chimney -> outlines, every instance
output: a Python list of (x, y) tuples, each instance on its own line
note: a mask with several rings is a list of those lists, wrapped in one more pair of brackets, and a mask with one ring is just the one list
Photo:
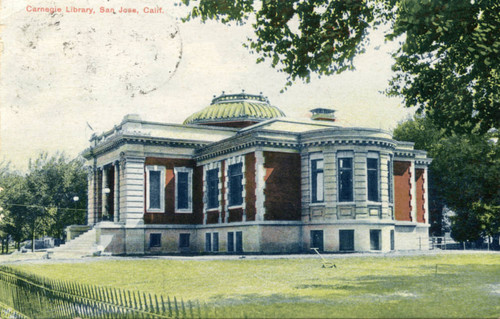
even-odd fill
[(334, 122), (335, 120), (335, 110), (331, 109), (323, 108), (316, 108), (309, 111), (312, 113), (311, 120), (326, 121), (330, 121)]

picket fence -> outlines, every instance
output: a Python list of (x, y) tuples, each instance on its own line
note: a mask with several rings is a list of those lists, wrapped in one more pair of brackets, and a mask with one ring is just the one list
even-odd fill
[(107, 287), (102, 287), (59, 280), (54, 280), (31, 274), (6, 266), (0, 266), (0, 318), (7, 318), (139, 318), (202, 318), (225, 317), (230, 314), (218, 313), (216, 308), (208, 309), (207, 305), (200, 306), (199, 302), (185, 302), (181, 299), (160, 296), (153, 294)]

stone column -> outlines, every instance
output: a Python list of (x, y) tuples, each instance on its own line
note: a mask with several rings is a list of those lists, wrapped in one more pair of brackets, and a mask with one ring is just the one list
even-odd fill
[(102, 197), (101, 201), (102, 213), (103, 217), (108, 214), (107, 199), (108, 193), (107, 195), (105, 191), (108, 186), (107, 175), (107, 171), (103, 166), (102, 171), (102, 188), (101, 186)]
[(119, 222), (120, 220), (120, 202), (119, 204), (120, 198), (120, 168), (119, 163), (118, 161), (114, 163), (114, 192), (113, 197), (114, 195), (114, 202), (113, 200), (114, 206), (114, 222)]
[(95, 172), (93, 167), (87, 167), (88, 191), (88, 195), (87, 193), (88, 198), (87, 217), (87, 225), (94, 225), (95, 223), (95, 209), (96, 211), (95, 202)]
[[(94, 224), (98, 223), (102, 217), (102, 168), (96, 168), (98, 167), (94, 168), (95, 177), (94, 188)], [(101, 214), (101, 218), (100, 219), (99, 214)]]

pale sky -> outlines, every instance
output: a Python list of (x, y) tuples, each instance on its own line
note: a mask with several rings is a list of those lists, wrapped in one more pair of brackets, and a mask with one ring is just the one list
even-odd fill
[[(60, 0), (45, 1), (3, 0), (1, 17), (3, 25), (2, 36), (4, 51), (1, 58), (0, 131), (0, 157), (12, 162), (14, 168), (25, 170), (29, 159), (44, 151), (50, 152), (63, 151), (70, 156), (76, 156), (88, 146), (92, 132), (87, 123), (99, 134), (119, 123), (126, 114), (137, 113), (147, 120), (180, 123), (191, 114), (209, 105), (214, 94), (242, 92), (257, 94), (261, 92), (290, 117), (299, 118), (309, 117), (309, 110), (318, 107), (334, 108), (340, 125), (364, 126), (391, 130), (400, 121), (408, 117), (412, 112), (402, 107), (400, 99), (387, 97), (382, 94), (392, 73), (390, 52), (396, 48), (395, 43), (385, 43), (381, 32), (371, 33), (368, 51), (355, 59), (356, 70), (318, 79), (314, 76), (309, 84), (298, 82), (281, 94), (287, 75), (279, 73), (267, 62), (256, 64), (257, 55), (252, 55), (241, 44), (253, 34), (250, 26), (226, 26), (213, 22), (203, 24), (196, 20), (183, 24), (178, 18), (184, 15), (186, 8), (175, 6), (171, 0), (124, 0), (120, 1), (80, 0), (76, 1)], [(138, 8), (139, 14), (100, 13), (99, 9), (103, 4), (118, 11), (122, 7)], [(27, 12), (27, 6), (61, 8), (61, 13)], [(93, 8), (97, 13), (66, 13), (66, 7)], [(145, 14), (142, 9), (148, 5), (152, 8), (157, 5), (163, 8), (162, 13)]]

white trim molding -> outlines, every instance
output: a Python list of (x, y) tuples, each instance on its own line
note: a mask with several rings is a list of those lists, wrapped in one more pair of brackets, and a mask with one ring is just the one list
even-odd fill
[[(193, 198), (192, 194), (193, 184), (192, 180), (193, 178), (193, 170), (192, 168), (184, 167), (174, 167), (175, 183), (175, 213), (192, 213), (193, 211)], [(187, 185), (188, 199), (188, 207), (186, 208), (178, 208), (178, 174), (181, 173), (187, 173), (188, 175)]]
[[(146, 193), (146, 212), (151, 213), (165, 213), (165, 179), (166, 169), (164, 166), (152, 165), (147, 165), (146, 168), (146, 179), (145, 183)], [(160, 208), (151, 208), (150, 195), (150, 184), (149, 186), (150, 178), (150, 173), (153, 171), (160, 171), (160, 185), (159, 189), (160, 195)]]
[[(216, 161), (203, 165), (203, 212), (204, 216), (203, 220), (203, 224), (206, 224), (207, 220), (206, 212), (211, 212), (218, 211), (220, 216), (222, 208), (222, 186), (221, 179), (222, 175), (221, 168), (221, 161)], [(218, 169), (218, 206), (214, 207), (208, 208), (208, 183), (207, 176), (207, 172), (214, 169)]]
[[(245, 173), (246, 173), (245, 166), (245, 155), (239, 155), (225, 160), (224, 175), (225, 176), (224, 183), (224, 189), (226, 190), (224, 195), (225, 203), (225, 222), (228, 223), (229, 211), (230, 209), (234, 209), (241, 208), (245, 210), (245, 205), (246, 192), (245, 188), (246, 184), (246, 180)], [(229, 165), (239, 164), (240, 162), (242, 165), (242, 205), (237, 205), (229, 206)]]

